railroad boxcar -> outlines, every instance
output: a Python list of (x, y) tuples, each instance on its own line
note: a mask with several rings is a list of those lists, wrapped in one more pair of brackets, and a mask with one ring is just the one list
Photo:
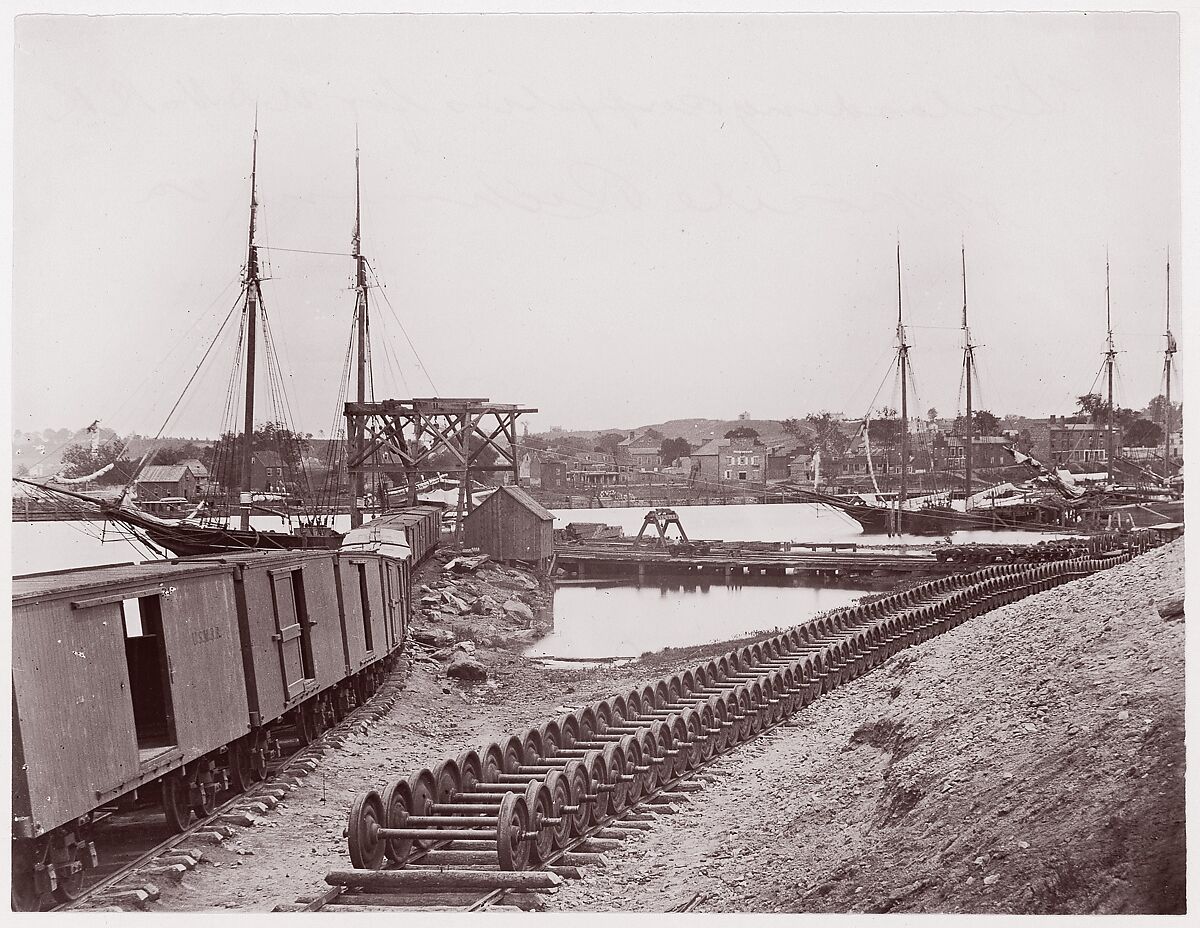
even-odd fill
[(417, 504), (394, 513), (385, 514), (368, 524), (385, 524), (396, 527), (403, 527), (412, 555), (412, 562), (414, 566), (420, 563), (436, 549), (440, 541), (442, 518), (445, 507), (439, 503), (426, 502)]
[(13, 582), (13, 907), (33, 909), (47, 892), (66, 902), (82, 888), (82, 872), (96, 857), (88, 835), (95, 814), (156, 787), (170, 826), (183, 830), (193, 814), (210, 815), (222, 787), (245, 788), (264, 775), (268, 759), (279, 754), (279, 736), (290, 729), (302, 745), (373, 693), (404, 646), (411, 603), (412, 542), (427, 553), (437, 545), (439, 506), (424, 506), (373, 523), (367, 541), (338, 550), (250, 551), (16, 577)]
[(250, 728), (231, 566), (203, 561), (112, 566), (21, 577), (13, 579), (12, 643), (14, 748), (14, 905), (22, 893), (54, 893), (68, 900), (79, 886), (93, 850), (75, 826), (101, 806), (158, 780), (168, 817), (183, 818), (213, 808), (222, 777), (219, 761), (226, 746), (244, 737)]
[(302, 745), (349, 710), (349, 688), (340, 686), (352, 672), (347, 667), (335, 554), (328, 551), (249, 551), (202, 558), (232, 568), (241, 648), (252, 738), (234, 753), (237, 763), (231, 771), (236, 787), (245, 788), (264, 773), (269, 757), (278, 751), (273, 738), (274, 723), (290, 724)]

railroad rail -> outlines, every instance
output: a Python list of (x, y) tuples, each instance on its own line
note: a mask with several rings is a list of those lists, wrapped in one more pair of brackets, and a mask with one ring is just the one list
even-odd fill
[(842, 610), (653, 683), (569, 711), (525, 730), (357, 796), (345, 831), (352, 868), (327, 873), (328, 890), (275, 907), (277, 911), (367, 911), (404, 909), (478, 909), (492, 906), (508, 894), (555, 887), (635, 832), (645, 829), (700, 787), (696, 778), (720, 758), (786, 720), (826, 692), (880, 666), (892, 656), (994, 608), (1128, 561), (1150, 545), (1144, 536), (1100, 555), (1033, 565), (999, 565), (932, 581), (871, 603)]
[(278, 775), (309, 759), (315, 759), (323, 753), (330, 741), (356, 726), (376, 720), (390, 710), (405, 685), (406, 669), (402, 664), (387, 676), (377, 690), (362, 704), (349, 712), (345, 718), (307, 743), (298, 745), (295, 750), (271, 761), (264, 779), (220, 803), (210, 815), (199, 818), (186, 828), (147, 848), (134, 850), (135, 856), (112, 867), (102, 867), (87, 872), (90, 879), (82, 888), (77, 898), (51, 907), (49, 911), (62, 911), (83, 909), (93, 900), (171, 850), (181, 846), (198, 833), (219, 826), (223, 817), (237, 806), (250, 803), (269, 794), (279, 786)]

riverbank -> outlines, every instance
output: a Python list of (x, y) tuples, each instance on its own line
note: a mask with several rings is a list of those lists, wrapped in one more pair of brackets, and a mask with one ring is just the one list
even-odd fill
[[(1181, 541), (1117, 569), (980, 616), (814, 704), (793, 723), (747, 746), (721, 764), (729, 775), (696, 796), (692, 807), (610, 855), (610, 866), (562, 887), (547, 903), (558, 911), (665, 910), (698, 894), (698, 911), (1173, 911), (1183, 903), (1182, 623), (1164, 623), (1151, 604), (1183, 583)], [(724, 643), (659, 652), (618, 668), (548, 668), (482, 640), (472, 653), (489, 671), (486, 682), (462, 683), (446, 677), (446, 664), (426, 649), (409, 663), (406, 685), (395, 705), (366, 731), (352, 731), (277, 809), (205, 852), (206, 860), (150, 907), (161, 911), (263, 910), (322, 889), (324, 873), (346, 865), (345, 820), (355, 795), (553, 714), (560, 703), (589, 701), (728, 650)], [(466, 632), (490, 621), (470, 612), (450, 620), (420, 618), (413, 631), (451, 624)], [(414, 582), (434, 589), (443, 562), (431, 560)]]

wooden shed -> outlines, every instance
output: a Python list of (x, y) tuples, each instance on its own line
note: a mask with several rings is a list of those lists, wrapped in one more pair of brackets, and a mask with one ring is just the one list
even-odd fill
[(534, 564), (539, 571), (547, 571), (553, 554), (553, 515), (521, 488), (506, 485), (500, 487), (465, 517), (464, 534), (466, 546), (476, 547), (501, 562), (521, 561)]

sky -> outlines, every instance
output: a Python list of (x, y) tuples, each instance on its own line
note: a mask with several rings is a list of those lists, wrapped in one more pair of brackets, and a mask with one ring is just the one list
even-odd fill
[[(1179, 19), (1173, 14), (872, 15), (21, 17), (14, 28), (13, 428), (83, 427), (95, 419), (121, 433), (214, 436), (221, 425), (233, 355), (230, 329), (208, 349), (236, 297), (245, 256), (252, 135), (257, 109), (260, 230), (270, 273), (263, 290), (295, 426), (322, 435), (339, 424), (338, 390), (350, 329), (355, 135), (362, 153), (363, 249), (383, 286), (371, 290), (377, 397), (473, 396), (538, 408), (529, 428), (624, 428), (681, 417), (781, 418), (830, 409), (853, 417), (897, 401), (888, 369), (895, 346), (898, 241), (902, 258), (901, 292), (917, 389), (910, 411), (961, 409), (961, 249), (965, 249), (970, 320), (981, 371), (976, 407), (1028, 415), (1066, 414), (1097, 382), (1105, 344), (1105, 258), (1111, 262), (1111, 318), (1118, 355), (1117, 403), (1140, 408), (1160, 390), (1167, 256), (1181, 253)], [(1180, 335), (1180, 267), (1172, 261), (1173, 329)]]

